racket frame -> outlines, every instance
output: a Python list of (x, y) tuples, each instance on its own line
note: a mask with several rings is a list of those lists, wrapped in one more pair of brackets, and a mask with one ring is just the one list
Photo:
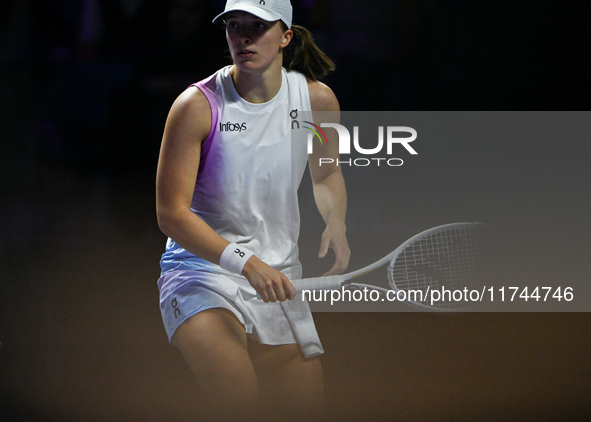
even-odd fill
[[(423, 231), (415, 235), (404, 242), (390, 253), (379, 260), (358, 270), (340, 275), (327, 276), (292, 280), (292, 283), (299, 292), (303, 290), (332, 290), (339, 289), (343, 287), (351, 287), (359, 289), (365, 288), (377, 291), (386, 296), (390, 291), (398, 292), (405, 289), (399, 289), (391, 279), (389, 270), (388, 279), (391, 290), (385, 288), (369, 284), (350, 282), (349, 281), (365, 275), (378, 269), (387, 264), (392, 267), (400, 254), (408, 247), (427, 237), (437, 233), (453, 230), (468, 229), (472, 230), (483, 226), (483, 223), (473, 222), (460, 222), (441, 225)], [(406, 300), (402, 302), (420, 309), (442, 312), (456, 312), (466, 310), (462, 308), (443, 308), (427, 305), (423, 303), (410, 300)]]

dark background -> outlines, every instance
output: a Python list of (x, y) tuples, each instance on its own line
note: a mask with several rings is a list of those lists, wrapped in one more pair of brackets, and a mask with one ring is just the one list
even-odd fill
[[(208, 22), (224, 5), (218, 1), (60, 1), (6, 0), (0, 6), (0, 222), (2, 278), (0, 292), (0, 418), (9, 421), (143, 421), (198, 420), (200, 405), (197, 384), (177, 351), (168, 345), (159, 315), (156, 282), (165, 239), (155, 225), (154, 180), (160, 138), (170, 103), (189, 84), (206, 77), (226, 63), (223, 30)], [(307, 0), (295, 3), (295, 22), (310, 27), (319, 45), (337, 62), (338, 71), (326, 78), (346, 110), (589, 110), (586, 56), (587, 9), (569, 2), (490, 2), (409, 0), (369, 2)], [(445, 317), (429, 313), (316, 313), (315, 318), (326, 352), (323, 359), (330, 412), (339, 420), (494, 420), (527, 421), (588, 420), (591, 378), (589, 313), (484, 313)], [(501, 229), (527, 233), (517, 249), (549, 241), (533, 235), (540, 224), (552, 225), (561, 253), (581, 259), (566, 274), (587, 277), (583, 269), (588, 243), (589, 176), (585, 166), (586, 143), (556, 136), (555, 145), (515, 144), (521, 158), (497, 151), (500, 171), (492, 174), (491, 216), (518, 214), (524, 228), (509, 220)], [(404, 194), (391, 229), (400, 242), (432, 220), (463, 218), (444, 208), (434, 217), (412, 202), (429, 193), (425, 179), (413, 189), (413, 180), (396, 180)], [(349, 198), (373, 199), (379, 194), (348, 178)], [(353, 252), (363, 252), (354, 229), (350, 236)], [(561, 260), (548, 254), (539, 257), (548, 268)], [(531, 214), (529, 191), (536, 191), (536, 215)], [(507, 251), (505, 258), (519, 268), (518, 255)], [(539, 177), (547, 167), (553, 177)], [(307, 207), (303, 214), (317, 219)]]

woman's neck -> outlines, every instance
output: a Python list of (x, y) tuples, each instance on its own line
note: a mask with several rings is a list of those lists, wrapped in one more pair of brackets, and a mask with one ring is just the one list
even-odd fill
[(235, 87), (239, 95), (245, 100), (251, 103), (264, 103), (270, 101), (276, 96), (280, 89), (282, 84), (282, 80), (281, 67), (271, 67), (261, 73), (242, 72), (235, 64), (230, 69), (230, 73)]

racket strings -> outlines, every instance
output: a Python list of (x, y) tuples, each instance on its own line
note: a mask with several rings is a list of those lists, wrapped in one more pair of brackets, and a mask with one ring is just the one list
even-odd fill
[[(443, 309), (457, 309), (465, 307), (466, 303), (462, 301), (454, 300), (453, 291), (471, 287), (475, 285), (478, 279), (480, 234), (478, 228), (457, 228), (433, 233), (406, 246), (400, 254), (394, 258), (388, 269), (391, 287), (397, 290), (403, 290), (409, 294), (409, 300), (413, 302)], [(444, 289), (450, 292), (440, 296), (437, 302), (431, 303), (432, 290), (437, 290), (442, 294)]]

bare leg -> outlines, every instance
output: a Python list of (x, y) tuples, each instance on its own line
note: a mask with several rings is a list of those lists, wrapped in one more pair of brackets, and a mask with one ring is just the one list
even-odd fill
[(200, 312), (180, 325), (173, 337), (173, 342), (179, 349), (197, 379), (205, 394), (204, 401), (210, 404), (216, 421), (234, 421), (251, 420), (258, 402), (259, 392), (255, 370), (247, 349), (247, 340), (244, 327), (230, 311), (220, 308), (216, 308)]
[(263, 345), (254, 341), (249, 341), (249, 352), (259, 380), (260, 398), (260, 409), (265, 412), (265, 420), (274, 421), (307, 421), (324, 420), (324, 390), (322, 369), (319, 357), (309, 359), (305, 358), (299, 345), (293, 344), (275, 346)]

